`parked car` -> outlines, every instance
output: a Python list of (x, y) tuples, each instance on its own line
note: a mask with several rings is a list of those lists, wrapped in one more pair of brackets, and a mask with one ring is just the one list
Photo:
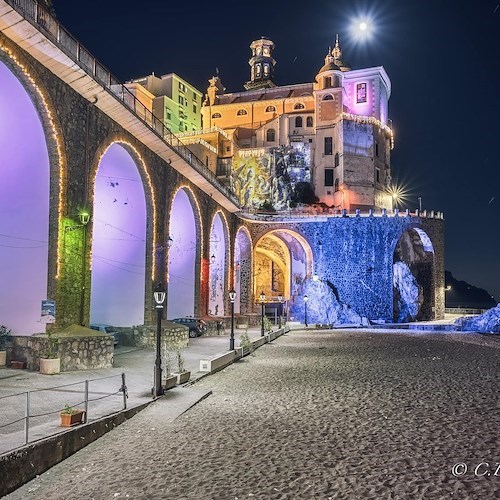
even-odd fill
[(192, 317), (184, 317), (180, 318), (176, 318), (169, 321), (180, 324), (189, 327), (189, 337), (192, 338), (198, 337), (206, 333), (207, 329), (207, 326), (205, 321), (201, 319)]
[(118, 345), (118, 341), (119, 333), (114, 326), (113, 326), (106, 324), (90, 324), (89, 327), (94, 330), (111, 335), (113, 336), (114, 340), (114, 346)]

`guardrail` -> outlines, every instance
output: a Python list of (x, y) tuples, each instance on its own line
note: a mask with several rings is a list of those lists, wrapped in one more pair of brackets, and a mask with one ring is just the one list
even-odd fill
[(455, 308), (445, 308), (445, 314), (467, 315), (479, 315), (484, 313), (490, 309), (469, 308), (465, 308), (457, 307)]
[[(80, 409), (84, 411), (83, 423), (87, 423), (89, 415), (96, 419), (126, 409), (128, 395), (124, 372), (123, 374), (88, 380), (57, 386), (32, 390), (0, 397), (0, 435), (6, 436), (0, 442), (0, 454), (7, 452), (36, 440), (63, 432), (59, 427), (59, 415), (65, 408)], [(100, 381), (118, 379), (116, 384), (107, 390)], [(112, 397), (116, 398), (106, 405), (95, 403)], [(115, 401), (119, 395), (120, 405)]]
[(49, 12), (46, 7), (35, 0), (4, 0), (21, 15), (38, 29), (79, 66), (96, 81), (106, 89), (127, 108), (131, 111), (158, 136), (163, 140), (168, 147), (180, 156), (196, 171), (204, 177), (229, 200), (239, 207), (239, 202), (235, 194), (217, 178), (215, 174), (198, 158), (166, 127), (164, 123), (142, 104), (118, 79), (114, 77), (108, 69), (97, 61), (94, 56), (71, 35)]

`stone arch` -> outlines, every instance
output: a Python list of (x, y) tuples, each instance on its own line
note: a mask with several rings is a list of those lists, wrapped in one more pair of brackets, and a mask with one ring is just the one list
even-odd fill
[(172, 196), (168, 212), (169, 216), (168, 229), (166, 237), (169, 246), (167, 264), (168, 262), (168, 292), (175, 291), (167, 294), (167, 316), (172, 319), (182, 316), (197, 316), (199, 309), (197, 298), (199, 294), (200, 282), (199, 278), (201, 257), (203, 251), (201, 236), (203, 232), (200, 208), (196, 197), (189, 186), (182, 185), (178, 187)]
[(403, 322), (433, 319), (435, 310), (434, 279), (434, 262), (435, 258), (433, 245), (427, 233), (420, 228), (414, 227), (407, 230), (402, 234), (394, 245), (393, 256), (393, 314), (395, 322)]
[(54, 107), (46, 89), (35, 71), (21, 55), (15, 54), (4, 42), (0, 42), (0, 71), (3, 75), (0, 93), (2, 122), (9, 124), (0, 133), (1, 150), (0, 157), (9, 157), (8, 161), (0, 160), (1, 195), (0, 200), (0, 280), (4, 283), (9, 283), (9, 293), (3, 296), (0, 306), (1, 321), (16, 334), (45, 333), (45, 324), (54, 320), (53, 316), (41, 316), (41, 299), (56, 299), (61, 260), (59, 232), (64, 204), (66, 158), (62, 146), (60, 126), (53, 111)]
[(237, 231), (234, 243), (234, 288), (237, 294), (235, 305), (235, 313), (240, 314), (246, 314), (251, 311), (252, 291), (252, 267), (253, 253), (252, 240), (249, 230), (244, 226), (240, 226)]
[[(153, 250), (156, 246), (156, 203), (150, 175), (140, 153), (130, 142), (117, 135), (110, 138), (101, 145), (96, 155), (96, 160), (92, 165), (91, 177), (90, 202), (93, 208), (92, 219), (90, 224), (92, 237), (91, 268), (90, 318), (92, 323), (109, 323), (118, 326), (130, 326), (144, 323), (146, 313), (146, 296), (151, 295), (151, 285), (154, 277), (155, 257)], [(119, 244), (109, 245), (115, 240)], [(104, 169), (100, 178), (101, 167)]]
[[(268, 300), (276, 302), (278, 295), (282, 295), (288, 301), (293, 303), (300, 294), (302, 284), (306, 278), (312, 277), (314, 266), (312, 248), (306, 239), (299, 233), (289, 229), (281, 228), (271, 230), (262, 235), (254, 246), (254, 287), (254, 297), (258, 297), (261, 291), (265, 293)], [(280, 276), (283, 271), (283, 282)]]
[(224, 214), (221, 210), (217, 210), (212, 219), (209, 235), (208, 256), (209, 267), (208, 280), (208, 315), (220, 316), (225, 314), (225, 307), (228, 288), (228, 281), (229, 275), (228, 271), (229, 257), (229, 229), (227, 220)]

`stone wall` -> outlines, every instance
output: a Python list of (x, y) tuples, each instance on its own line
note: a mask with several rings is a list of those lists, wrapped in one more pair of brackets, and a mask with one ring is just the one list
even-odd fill
[[(72, 337), (62, 337), (58, 339), (58, 353), (61, 360), (61, 371), (70, 371), (106, 368), (112, 367), (114, 351), (113, 338), (108, 335), (95, 333), (97, 335)], [(8, 352), (7, 362), (14, 360), (24, 361), (29, 370), (38, 371), (40, 366), (39, 360), (46, 355), (49, 346), (48, 335), (36, 335), (34, 336), (13, 336), (12, 345)]]
[[(166, 342), (171, 346), (182, 348), (187, 348), (189, 344), (189, 327), (166, 321), (162, 325), (162, 342)], [(143, 325), (132, 328), (131, 336), (132, 338), (132, 345), (144, 348), (156, 348), (156, 325)]]

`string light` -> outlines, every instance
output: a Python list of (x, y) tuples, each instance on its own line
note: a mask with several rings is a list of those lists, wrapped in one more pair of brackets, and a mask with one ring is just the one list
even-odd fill
[(349, 113), (343, 112), (339, 115), (339, 119), (336, 121), (339, 121), (343, 119), (353, 121), (357, 123), (369, 124), (377, 126), (381, 129), (390, 137), (391, 145), (391, 150), (394, 149), (394, 135), (392, 129), (383, 123), (379, 120), (371, 116), (356, 115)]
[[(120, 138), (112, 141), (103, 151), (100, 155), (97, 162), (97, 167), (93, 176), (92, 183), (95, 187), (95, 182), (98, 170), (102, 160), (109, 148), (115, 144), (120, 144), (125, 145), (133, 151), (135, 158), (138, 162), (142, 171), (146, 177), (147, 183), (151, 196), (153, 227), (152, 234), (153, 232), (152, 249), (152, 263), (151, 278), (154, 282), (155, 277), (156, 261), (157, 224), (156, 201), (156, 197), (152, 181), (144, 160), (140, 153), (131, 143), (124, 139)], [(91, 270), (92, 254), (92, 248), (89, 254), (89, 267)], [(94, 201), (95, 190), (93, 190), (90, 200), (93, 207)]]
[(24, 64), (20, 62), (16, 55), (7, 47), (2, 43), (0, 43), (0, 48), (8, 57), (20, 70), (27, 79), (38, 96), (44, 111), (48, 119), (48, 124), (54, 141), (56, 145), (58, 169), (59, 169), (58, 202), (57, 232), (58, 236), (56, 254), (56, 268), (55, 279), (58, 280), (60, 276), (61, 260), (61, 243), (62, 239), (61, 230), (62, 226), (63, 200), (66, 182), (66, 170), (63, 155), (63, 150), (53, 115), (47, 99), (42, 90), (36, 83), (34, 79)]

